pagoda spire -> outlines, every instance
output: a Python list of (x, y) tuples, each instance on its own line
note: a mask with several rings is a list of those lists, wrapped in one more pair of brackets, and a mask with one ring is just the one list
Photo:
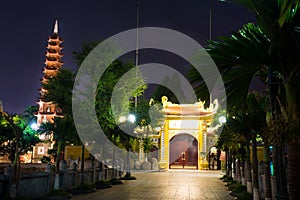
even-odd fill
[(59, 70), (62, 66), (63, 65), (62, 56), (63, 58), (62, 49), (63, 49), (62, 45), (63, 41), (60, 37), (58, 33), (58, 21), (56, 20), (55, 22), (53, 34), (48, 38), (48, 41), (46, 55), (45, 63), (43, 73), (44, 75), (41, 81), (42, 82), (42, 86), (40, 90), (40, 100), (36, 103), (39, 104), (39, 109), (36, 115), (37, 119), (37, 124), (38, 126), (44, 123), (48, 122), (53, 123), (54, 117), (62, 117), (62, 110), (59, 108), (54, 104), (45, 100), (45, 95), (47, 94), (47, 90), (43, 86), (48, 83), (50, 79), (51, 79), (56, 76)]
[(58, 34), (58, 20), (55, 20), (54, 31), (53, 32), (54, 34)]

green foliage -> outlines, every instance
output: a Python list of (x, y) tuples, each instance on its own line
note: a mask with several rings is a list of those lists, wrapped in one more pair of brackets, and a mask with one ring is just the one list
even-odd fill
[[(134, 67), (132, 63), (124, 63), (120, 61), (114, 61), (106, 70), (98, 83), (95, 106), (99, 122), (105, 133), (113, 129), (116, 123), (114, 119), (118, 120), (120, 116), (124, 115), (129, 113), (129, 108), (130, 104), (129, 99), (136, 95), (141, 95), (145, 88), (143, 81), (139, 76), (137, 81), (135, 76), (130, 79), (123, 80), (118, 83), (119, 79), (123, 76), (123, 74)], [(136, 83), (138, 85), (142, 85), (142, 87), (138, 88), (132, 93), (131, 89), (135, 88)], [(111, 99), (116, 94), (116, 99), (115, 97), (112, 105), (111, 103)]]
[(137, 125), (141, 126), (145, 126), (151, 123), (151, 119), (149, 115), (149, 111), (151, 106), (150, 105), (148, 100), (142, 96), (142, 97), (138, 99), (137, 108), (134, 108), (134, 106), (132, 102), (131, 109), (131, 113), (135, 113), (136, 121)]
[[(243, 108), (235, 109), (236, 110), (231, 109), (231, 113), (228, 113), (227, 117), (227, 121), (222, 132), (218, 141), (218, 147), (223, 148), (228, 147), (232, 147), (234, 146), (238, 148), (237, 143), (241, 143), (245, 145), (249, 144), (253, 134), (262, 135), (264, 129), (267, 125), (266, 118), (266, 97), (255, 93), (249, 93)], [(262, 136), (266, 139), (268, 138)]]
[(252, 194), (247, 192), (248, 191), (244, 191), (241, 193), (236, 195), (238, 200), (252, 200), (253, 199), (253, 195)]
[(112, 187), (112, 183), (110, 181), (106, 180), (99, 180), (101, 181), (96, 181), (94, 184), (95, 188), (98, 189), (103, 189)]
[(139, 126), (144, 130), (144, 134), (148, 135), (149, 134), (154, 134), (156, 133), (154, 129), (157, 127), (161, 127), (164, 120), (164, 115), (162, 111), (162, 105), (161, 103), (157, 103), (152, 99), (151, 98), (149, 102), (146, 98), (142, 97), (138, 100), (137, 108), (131, 107), (131, 112), (136, 114), (135, 115), (136, 119), (136, 124)]
[(50, 163), (51, 162), (51, 158), (46, 156), (44, 156), (41, 158), (41, 162), (44, 163)]
[[(130, 151), (131, 150), (133, 145), (135, 142), (136, 138), (128, 133), (133, 133), (136, 126), (136, 125), (130, 122), (126, 121), (126, 122), (119, 124), (119, 127), (121, 128), (116, 128), (118, 129), (113, 132), (117, 135), (118, 135), (121, 144), (123, 148), (124, 148), (128, 151)], [(124, 133), (123, 130), (126, 130)]]
[(218, 179), (222, 180), (228, 177), (228, 175), (224, 175)]
[(152, 142), (151, 138), (147, 137), (148, 138), (144, 138), (143, 143), (144, 152), (147, 153), (149, 153), (153, 146), (153, 142)]
[(228, 185), (227, 184), (229, 190), (233, 192), (234, 193), (241, 193), (245, 191), (247, 191), (247, 187), (243, 185), (242, 185), (239, 183), (235, 181), (230, 182)]
[(59, 160), (60, 162), (60, 156), (65, 145), (67, 141), (76, 145), (80, 145), (81, 143), (80, 139), (76, 131), (72, 117), (68, 115), (67, 115), (63, 117), (55, 117), (54, 119), (54, 123), (47, 122), (41, 125), (38, 131), (52, 137), (50, 139), (55, 141), (54, 150), (52, 150), (52, 155), (55, 157), (57, 170), (58, 170)]
[(75, 188), (74, 190), (93, 190), (95, 188), (94, 185), (95, 184), (89, 184), (91, 183), (84, 182), (83, 184)]
[(116, 185), (123, 184), (123, 183), (120, 179), (114, 178), (113, 177), (110, 181), (110, 182), (112, 185)]
[(228, 176), (229, 177), (225, 177), (223, 180), (223, 182), (230, 182), (234, 179), (232, 177)]
[(49, 92), (45, 93), (42, 97), (42, 101), (43, 100), (47, 102), (52, 102), (56, 104), (60, 109), (62, 109), (64, 115), (71, 115), (72, 113), (72, 90), (73, 90), (75, 74), (71, 71), (68, 69), (60, 69), (55, 77), (51, 78), (46, 84), (43, 84), (43, 87)]
[(54, 119), (54, 123), (46, 122), (48, 123), (41, 124), (41, 126), (39, 130), (38, 131), (42, 133), (47, 133), (45, 134), (52, 135), (53, 133), (53, 139), (56, 141), (60, 140), (64, 143), (67, 141), (71, 142), (69, 143), (77, 144), (77, 145), (81, 144), (80, 139), (77, 134), (74, 124), (73, 119), (69, 116), (66, 116), (62, 117), (55, 117)]
[[(300, 98), (300, 87), (299, 83), (300, 65), (299, 49), (300, 39), (300, 5), (299, 0), (227, 0), (244, 6), (255, 14), (257, 25), (246, 25), (228, 37), (223, 37), (218, 41), (213, 41), (207, 49), (221, 72), (225, 84), (229, 108), (231, 113), (247, 104), (247, 96), (249, 85), (254, 76), (258, 76), (265, 83), (269, 85), (269, 97), (271, 104), (269, 110), (268, 125), (264, 133), (269, 133), (261, 135), (267, 143), (271, 141), (276, 146), (275, 150), (283, 148), (285, 141), (289, 144), (297, 140), (299, 144)], [(263, 124), (261, 120), (265, 115), (259, 116), (258, 113), (252, 112), (247, 105), (250, 112), (244, 111), (244, 115), (235, 116), (237, 120), (233, 119), (239, 127), (235, 126), (231, 126), (235, 132), (242, 128), (241, 124), (246, 126), (238, 132), (246, 132), (245, 130), (252, 134)], [(284, 162), (280, 159), (284, 158), (283, 151), (279, 150), (275, 154), (276, 177), (278, 177), (277, 187), (276, 191), (278, 196), (283, 196), (287, 195), (287, 187), (285, 178)], [(290, 178), (296, 176), (297, 172), (295, 170), (289, 174), (290, 198), (297, 198), (298, 194), (290, 191), (296, 191), (299, 186), (297, 179)], [(289, 156), (287, 160), (296, 160), (299, 158)], [(288, 162), (292, 169), (294, 162)], [(201, 81), (201, 79), (197, 79), (194, 75), (194, 81)]]
[(100, 43), (95, 41), (92, 41), (84, 43), (81, 50), (80, 51), (76, 51), (72, 52), (73, 56), (74, 56), (76, 65), (79, 66), (80, 66), (87, 56), (87, 55)]
[(12, 162), (17, 160), (20, 158), (15, 158), (17, 152), (17, 156), (18, 155), (22, 153), (26, 153), (27, 151), (32, 150), (32, 146), (39, 142), (39, 139), (36, 131), (31, 129), (30, 125), (25, 117), (21, 115), (9, 115), (3, 112), (2, 112), (0, 116), (0, 130), (1, 134), (0, 139), (0, 151), (1, 155), (8, 155), (8, 157)]
[(221, 126), (222, 125), (219, 120), (220, 117), (226, 117), (226, 110), (220, 107), (219, 107), (216, 113), (210, 126), (213, 127), (217, 126)]
[(132, 176), (131, 175), (130, 173), (126, 173), (125, 176), (120, 178), (122, 180), (136, 180), (136, 177)]
[[(102, 75), (98, 83), (96, 92), (95, 103), (95, 107), (98, 121), (104, 133), (110, 137), (114, 134), (114, 130), (119, 117), (125, 114), (127, 115), (129, 111), (130, 102), (129, 101), (130, 97), (140, 96), (143, 92), (146, 87), (139, 71), (136, 71), (135, 67), (132, 62), (125, 63), (119, 60), (115, 60), (108, 66)], [(77, 65), (81, 65), (90, 52), (100, 43), (96, 42), (89, 42), (84, 45), (81, 51), (73, 52)], [(93, 71), (91, 74), (87, 74), (87, 79), (93, 79)], [(119, 79), (126, 73), (130, 78)], [(112, 98), (116, 96), (113, 95), (117, 95), (112, 106), (111, 102)], [(86, 86), (87, 91), (90, 87)], [(106, 52), (110, 53), (111, 49)], [(110, 48), (109, 46), (106, 48)], [(107, 55), (108, 57), (111, 55)], [(93, 82), (92, 80), (89, 81)]]
[(30, 106), (26, 107), (26, 108), (22, 115), (26, 120), (28, 124), (34, 123), (36, 122), (36, 118), (35, 115), (38, 111), (38, 106)]

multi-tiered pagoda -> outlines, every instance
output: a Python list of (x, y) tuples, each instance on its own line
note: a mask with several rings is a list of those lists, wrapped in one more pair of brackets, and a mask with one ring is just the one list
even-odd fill
[(41, 96), (40, 99), (37, 103), (39, 104), (39, 109), (37, 115), (36, 113), (37, 120), (37, 124), (38, 126), (42, 124), (43, 123), (49, 122), (53, 122), (54, 117), (58, 116), (62, 116), (61, 108), (60, 110), (56, 105), (51, 102), (46, 102), (44, 101), (44, 97), (47, 92), (47, 91), (43, 86), (45, 84), (52, 78), (56, 76), (58, 71), (62, 66), (63, 65), (62, 58), (63, 54), (61, 53), (62, 49), (62, 44), (63, 40), (59, 37), (58, 30), (58, 24), (57, 20), (56, 20), (53, 33), (48, 39), (48, 44), (47, 48), (45, 66), (43, 71), (44, 75), (44, 76), (41, 80), (42, 84), (42, 89), (41, 87), (40, 92)]

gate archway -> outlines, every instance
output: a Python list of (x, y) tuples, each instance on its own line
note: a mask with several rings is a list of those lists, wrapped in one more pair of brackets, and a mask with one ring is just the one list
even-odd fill
[(178, 134), (171, 138), (169, 144), (169, 149), (170, 147), (169, 154), (170, 152), (169, 159), (169, 168), (172, 169), (183, 169), (181, 168), (190, 169), (198, 169), (198, 142), (196, 138), (189, 134), (182, 133), (184, 134)]

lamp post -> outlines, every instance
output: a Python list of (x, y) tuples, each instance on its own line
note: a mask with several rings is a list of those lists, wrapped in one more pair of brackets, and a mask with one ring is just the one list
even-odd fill
[[(130, 161), (129, 157), (130, 143), (130, 138), (126, 136), (127, 137), (125, 137), (127, 141), (125, 142), (128, 144), (124, 146), (126, 146), (127, 154), (127, 158), (126, 175), (124, 176), (129, 177), (131, 176), (130, 171)], [(129, 114), (128, 117), (123, 116), (122, 115), (119, 119), (120, 124), (126, 124), (127, 121), (132, 124), (134, 124), (134, 123), (136, 119), (136, 118), (133, 114)], [(131, 130), (130, 128), (129, 130)]]

